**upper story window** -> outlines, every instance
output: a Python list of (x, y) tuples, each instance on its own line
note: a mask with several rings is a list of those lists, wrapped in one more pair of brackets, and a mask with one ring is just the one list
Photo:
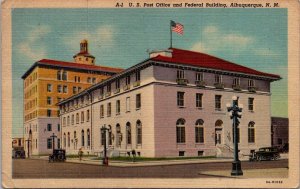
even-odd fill
[(119, 115), (120, 113), (120, 100), (117, 100), (116, 103), (116, 115)]
[(120, 80), (118, 78), (115, 82), (115, 88), (118, 89), (120, 88)]
[(129, 75), (127, 76), (126, 77), (126, 85), (130, 85), (130, 75)]
[(72, 114), (71, 119), (71, 124), (74, 125), (74, 114)]
[(222, 76), (217, 74), (215, 74), (215, 83), (222, 83)]
[(51, 110), (49, 109), (47, 109), (47, 117), (51, 117)]
[(248, 98), (248, 110), (250, 111), (254, 111), (254, 98)]
[(233, 81), (233, 86), (240, 86), (240, 78), (234, 78)]
[(203, 94), (201, 93), (196, 93), (196, 107), (198, 108), (202, 108), (202, 100)]
[(182, 107), (184, 106), (184, 92), (177, 92), (177, 106)]
[(107, 106), (107, 117), (110, 117), (111, 115), (111, 103), (108, 103)]
[(126, 97), (126, 112), (130, 112), (130, 97)]
[(140, 70), (136, 71), (135, 75), (135, 79), (136, 81), (140, 81), (140, 71), (138, 71)]
[(184, 79), (185, 78), (184, 71), (185, 70), (177, 70), (177, 79)]
[(47, 97), (47, 104), (50, 105), (52, 104), (52, 98), (51, 97)]
[(75, 85), (73, 88), (73, 94), (76, 94), (77, 92), (77, 87)]
[(255, 85), (255, 84), (254, 80), (250, 79), (248, 81), (248, 87), (254, 87)]
[(52, 84), (47, 84), (47, 92), (52, 92)]
[(96, 83), (96, 78), (92, 78), (92, 83)]
[(137, 110), (141, 108), (141, 94), (136, 94), (136, 108)]
[(76, 113), (76, 124), (79, 124), (79, 113)]
[(103, 118), (104, 116), (104, 105), (100, 105), (100, 118)]
[(221, 100), (222, 96), (220, 95), (215, 95), (215, 108), (216, 110), (220, 110), (221, 108)]
[(65, 71), (63, 71), (62, 76), (62, 80), (66, 81), (67, 79), (67, 72)]
[(57, 80), (62, 80), (61, 71), (57, 71)]
[(79, 92), (83, 89), (81, 87), (78, 87), (78, 92)]
[(108, 84), (107, 85), (107, 93), (111, 93), (111, 83), (110, 83)]
[(67, 86), (63, 86), (63, 93), (67, 93), (68, 91), (68, 90)]
[(47, 131), (52, 131), (52, 124), (47, 124)]
[(88, 84), (89, 83), (91, 83), (91, 78), (89, 76), (87, 79)]
[(84, 122), (84, 112), (82, 110), (81, 115), (81, 122)]
[(204, 81), (204, 73), (202, 72), (197, 72), (196, 75), (196, 81)]
[(62, 86), (60, 85), (58, 85), (57, 88), (58, 93), (61, 93), (62, 91)]

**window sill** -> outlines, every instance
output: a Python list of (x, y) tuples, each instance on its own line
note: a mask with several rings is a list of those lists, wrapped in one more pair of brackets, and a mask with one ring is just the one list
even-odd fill
[(136, 111), (138, 111), (142, 108), (136, 108)]
[(187, 108), (184, 106), (178, 106), (178, 108), (182, 109), (183, 108)]
[(130, 111), (126, 111), (126, 113), (130, 113)]
[(120, 113), (116, 113), (116, 115), (120, 115)]
[(100, 116), (100, 118), (104, 118), (104, 116)]
[(249, 110), (250, 113), (254, 113), (254, 110)]
[(196, 107), (196, 109), (200, 110), (204, 110), (203, 109), (202, 107)]
[(214, 108), (216, 109), (214, 110), (219, 112), (223, 110), (220, 108)]
[(111, 117), (111, 115), (107, 115), (107, 117)]

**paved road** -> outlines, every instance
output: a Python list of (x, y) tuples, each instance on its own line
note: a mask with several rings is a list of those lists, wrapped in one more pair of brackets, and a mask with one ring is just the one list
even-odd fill
[[(97, 165), (93, 165), (70, 163), (47, 163), (49, 162), (44, 160), (24, 159), (13, 160), (13, 178), (138, 178), (188, 178), (211, 177), (213, 176), (199, 174), (200, 171), (223, 170), (231, 171), (231, 163), (201, 163), (197, 164), (175, 165), (167, 165), (140, 167), (106, 167)], [(242, 162), (242, 170), (251, 169), (259, 169), (263, 168), (267, 169), (274, 168), (286, 168), (288, 165), (288, 160), (281, 160), (277, 161), (248, 162)]]

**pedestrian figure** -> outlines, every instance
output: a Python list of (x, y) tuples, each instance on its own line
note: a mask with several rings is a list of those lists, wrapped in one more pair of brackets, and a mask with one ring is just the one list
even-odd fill
[(80, 162), (82, 160), (83, 152), (81, 148), (80, 147), (78, 154)]
[(132, 153), (133, 161), (134, 163), (135, 161), (136, 153), (137, 152), (133, 149), (131, 153)]

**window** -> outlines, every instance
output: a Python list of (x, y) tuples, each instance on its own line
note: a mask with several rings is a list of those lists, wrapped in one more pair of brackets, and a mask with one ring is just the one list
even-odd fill
[(130, 112), (130, 97), (127, 97), (126, 100), (126, 112)]
[(47, 124), (47, 131), (52, 131), (52, 124)]
[(254, 128), (255, 124), (252, 120), (250, 123), (249, 121), (248, 128), (248, 143), (255, 143), (255, 126)]
[(215, 108), (216, 110), (220, 110), (221, 108), (221, 100), (222, 96), (220, 95), (215, 95)]
[(60, 146), (60, 138), (58, 138), (57, 141), (57, 145), (58, 149), (62, 148)]
[(89, 83), (91, 83), (91, 78), (89, 76), (87, 79), (88, 84)]
[(64, 132), (63, 139), (63, 143), (65, 149), (66, 147), (66, 134)]
[(76, 94), (77, 92), (77, 87), (74, 86), (73, 89), (73, 94)]
[(126, 77), (126, 85), (130, 85), (130, 75), (129, 75), (127, 76)]
[(78, 75), (77, 81), (80, 82), (80, 77)]
[(60, 131), (60, 124), (57, 124), (57, 130)]
[(121, 146), (122, 139), (122, 135), (120, 126), (118, 123), (116, 126), (116, 146), (119, 147)]
[(177, 106), (182, 107), (184, 106), (184, 92), (177, 92)]
[(65, 71), (63, 71), (62, 76), (62, 80), (66, 81), (67, 79), (67, 72)]
[(185, 151), (179, 151), (179, 156), (185, 156)]
[(90, 144), (90, 132), (88, 128), (87, 130), (87, 145), (89, 148)]
[(61, 71), (57, 71), (57, 80), (61, 80), (62, 79), (61, 75)]
[(136, 109), (140, 109), (141, 107), (141, 94), (136, 94)]
[(204, 76), (203, 72), (197, 72), (196, 75), (196, 81), (203, 81), (204, 80)]
[(234, 78), (233, 81), (233, 86), (240, 86), (240, 78)]
[(177, 79), (184, 79), (185, 78), (184, 74), (184, 70), (177, 70)]
[(204, 121), (202, 119), (198, 119), (196, 122), (195, 127), (195, 142), (198, 143), (204, 143), (204, 131), (203, 127)]
[(77, 113), (76, 116), (76, 124), (79, 124), (79, 113)]
[(107, 93), (111, 93), (111, 83), (110, 83), (108, 84), (107, 85)]
[(47, 117), (51, 117), (51, 110), (48, 109), (47, 112)]
[(63, 126), (66, 126), (66, 117), (63, 117)]
[(84, 121), (84, 112), (82, 110), (81, 115), (81, 123), (85, 122)]
[(74, 79), (75, 82), (77, 82), (77, 76), (75, 76)]
[(57, 102), (59, 102), (63, 99), (61, 97), (57, 97)]
[(140, 120), (139, 119), (136, 123), (136, 127), (137, 141), (137, 145), (141, 145), (142, 143), (142, 124)]
[(78, 87), (78, 92), (79, 92), (83, 89), (81, 87)]
[(70, 117), (68, 115), (67, 120), (67, 126), (71, 125), (70, 124)]
[(52, 140), (53, 139), (49, 138), (47, 140), (47, 149), (52, 149)]
[(67, 146), (70, 147), (70, 133), (68, 131), (67, 138), (68, 136), (67, 142)]
[(112, 145), (113, 138), (112, 137), (112, 129), (110, 125), (108, 127), (108, 145)]
[(120, 113), (120, 100), (117, 100), (116, 103), (116, 115), (119, 115)]
[(222, 79), (221, 75), (215, 74), (215, 83), (222, 83)]
[(68, 90), (67, 86), (63, 86), (63, 93), (67, 93), (68, 91)]
[(254, 98), (248, 98), (248, 110), (250, 111), (254, 111)]
[(100, 105), (100, 118), (103, 118), (104, 116), (104, 105)]
[(127, 141), (126, 139), (127, 145), (131, 145), (131, 126), (130, 122), (127, 122), (126, 125), (126, 137)]
[(47, 97), (47, 105), (51, 105), (52, 103), (52, 98), (51, 97)]
[(87, 115), (87, 122), (89, 122), (90, 118), (90, 111), (88, 109), (86, 113)]
[(248, 81), (248, 87), (254, 87), (255, 85), (255, 84), (254, 80), (250, 79)]
[(176, 123), (176, 135), (177, 143), (185, 143), (185, 120), (181, 118), (182, 119), (178, 119)]
[(47, 92), (52, 92), (52, 84), (47, 84)]
[(120, 88), (120, 80), (118, 78), (115, 82), (115, 88), (118, 89)]
[(92, 83), (96, 83), (96, 78), (92, 78)]
[(81, 146), (84, 146), (85, 145), (84, 136), (84, 130), (82, 130), (81, 135)]
[(60, 85), (58, 85), (57, 88), (58, 93), (61, 93), (62, 91), (62, 86)]
[(107, 117), (110, 117), (111, 115), (111, 103), (108, 103), (107, 106)]
[(196, 93), (196, 107), (198, 108), (202, 108), (202, 100), (203, 94), (199, 93)]
[(136, 81), (140, 81), (140, 71), (138, 71), (140, 70), (136, 71), (135, 75), (135, 79)]
[(71, 124), (74, 125), (74, 114), (72, 114), (71, 119)]

